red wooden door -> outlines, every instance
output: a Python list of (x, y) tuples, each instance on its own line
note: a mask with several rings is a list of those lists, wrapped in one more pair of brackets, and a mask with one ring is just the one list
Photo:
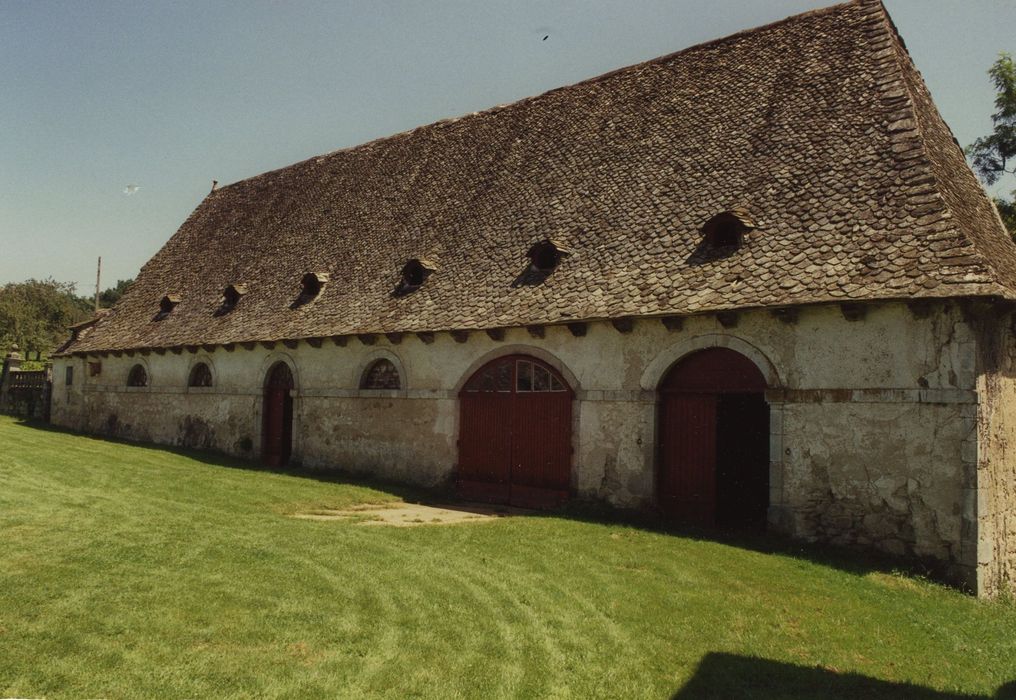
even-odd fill
[(758, 368), (744, 356), (726, 348), (713, 348), (694, 353), (678, 363), (661, 382), (659, 405), (659, 439), (658, 502), (665, 514), (680, 522), (705, 526), (748, 526), (764, 528), (766, 507), (768, 503), (768, 453), (769, 413), (764, 398), (766, 382)]
[(716, 497), (716, 417), (718, 401), (716, 395), (665, 394), (661, 408), (660, 428), (664, 438), (661, 448), (661, 468), (659, 484), (660, 504), (664, 511), (682, 522), (690, 524), (709, 526), (714, 524)]
[(572, 398), (570, 392), (541, 392), (537, 393), (517, 393), (515, 399), (514, 424), (512, 445), (511, 502), (520, 505), (540, 508), (557, 506), (567, 499), (570, 486)]
[(460, 393), (460, 429), (457, 483), (460, 494), (467, 498), (532, 507), (552, 507), (567, 499), (570, 484), (572, 391), (556, 371), (538, 360), (525, 356), (508, 356), (489, 363), (476, 372)]
[(459, 465), (458, 482), (460, 493), (467, 498), (486, 502), (507, 503), (510, 499), (512, 394), (471, 393), (460, 396), (460, 435), (465, 436), (459, 440)]
[(292, 404), (291, 391), (293, 387), (293, 378), (288, 365), (280, 362), (273, 366), (266, 383), (263, 401), (263, 424), (262, 461), (269, 466), (282, 466), (287, 463), (291, 453), (292, 431)]

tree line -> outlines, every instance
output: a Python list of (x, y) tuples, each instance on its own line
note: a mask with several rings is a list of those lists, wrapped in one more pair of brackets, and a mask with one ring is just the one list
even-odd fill
[[(990, 134), (976, 140), (966, 150), (977, 173), (986, 184), (994, 185), (1005, 175), (1016, 174), (1016, 64), (1008, 53), (1001, 53), (988, 72), (996, 91), (995, 111), (992, 115), (993, 130)], [(1011, 235), (1016, 241), (1016, 190), (1011, 200), (1000, 196), (994, 200), (1002, 220)]]
[[(5, 354), (15, 343), (27, 358), (43, 358), (65, 341), (69, 335), (68, 327), (90, 318), (94, 312), (94, 299), (77, 295), (75, 285), (50, 279), (39, 280), (31, 279), (23, 282), (9, 283), (0, 288), (0, 350)], [(100, 307), (109, 307), (121, 297), (133, 280), (118, 280), (116, 285), (100, 292)]]

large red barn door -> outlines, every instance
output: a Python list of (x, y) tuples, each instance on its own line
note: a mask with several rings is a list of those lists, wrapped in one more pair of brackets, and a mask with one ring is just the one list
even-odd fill
[(277, 467), (286, 465), (291, 454), (292, 439), (293, 400), (291, 394), (294, 384), (292, 374), (288, 366), (283, 361), (272, 366), (265, 386), (263, 404), (263, 421), (262, 460), (265, 465)]
[(511, 447), (512, 394), (501, 395), (484, 393), (461, 394), (460, 401), (459, 482), (460, 493), (472, 499), (489, 502), (506, 503), (510, 500)]
[(740, 354), (726, 348), (712, 348), (690, 355), (672, 368), (660, 385), (658, 501), (665, 514), (683, 523), (710, 526), (764, 528), (768, 503), (769, 437), (769, 410), (764, 398), (766, 379), (752, 362)]
[(460, 393), (460, 422), (458, 488), (461, 495), (467, 498), (533, 507), (551, 507), (567, 499), (570, 484), (572, 391), (556, 371), (540, 361), (528, 356), (508, 356), (489, 363), (476, 372)]
[(661, 471), (659, 482), (659, 498), (661, 509), (689, 524), (714, 525), (716, 498), (716, 429), (717, 397), (712, 395), (669, 394), (665, 396), (661, 411), (660, 427), (664, 438), (661, 448), (661, 460), (664, 467)]

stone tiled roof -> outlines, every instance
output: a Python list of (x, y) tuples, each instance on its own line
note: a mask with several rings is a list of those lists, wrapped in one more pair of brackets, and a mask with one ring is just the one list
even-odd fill
[(96, 309), (93, 315), (89, 318), (72, 325), (67, 328), (71, 333), (70, 337), (52, 353), (57, 355), (62, 354), (74, 346), (80, 344), (84, 344), (85, 339), (99, 321), (111, 312), (111, 309)]
[[(307, 160), (214, 190), (148, 264), (115, 309), (67, 349), (81, 351), (290, 339), (362, 333), (479, 329), (644, 315), (690, 314), (731, 309), (861, 300), (988, 295), (1016, 298), (1016, 251), (938, 111), (880, 2), (857, 0), (754, 29), (528, 99)], [(754, 224), (741, 248), (726, 256), (703, 251), (701, 226), (724, 210)], [(570, 251), (550, 275), (526, 274), (528, 249), (550, 238)], [(407, 259), (429, 260), (435, 269), (416, 292), (393, 294)], [(329, 278), (317, 299), (296, 303), (307, 272), (326, 273)], [(222, 292), (230, 283), (247, 289), (233, 309), (222, 309)], [(181, 298), (171, 313), (156, 321), (160, 300), (170, 294)]]

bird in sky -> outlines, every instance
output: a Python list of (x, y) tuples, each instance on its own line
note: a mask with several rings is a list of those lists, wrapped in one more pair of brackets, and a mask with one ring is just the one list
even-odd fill
[(140, 188), (140, 186), (133, 184), (128, 184), (123, 190), (124, 194), (129, 196), (137, 192)]

